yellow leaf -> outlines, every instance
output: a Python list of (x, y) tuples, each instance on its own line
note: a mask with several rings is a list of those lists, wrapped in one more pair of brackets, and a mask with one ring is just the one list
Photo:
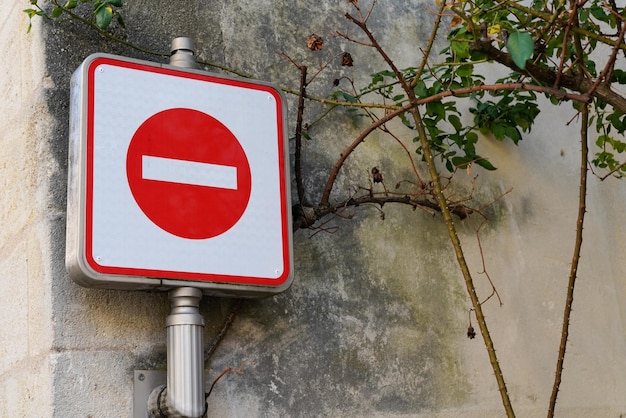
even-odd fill
[(488, 30), (489, 35), (492, 35), (500, 33), (501, 29), (501, 28), (499, 24), (496, 24), (489, 27)]

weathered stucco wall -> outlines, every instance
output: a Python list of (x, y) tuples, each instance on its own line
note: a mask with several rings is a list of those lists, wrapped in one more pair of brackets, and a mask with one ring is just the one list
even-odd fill
[(54, 163), (48, 153), (47, 142), (40, 140), (54, 134), (54, 119), (47, 110), (46, 93), (51, 86), (42, 52), (42, 39), (38, 31), (26, 37), (27, 21), (20, 16), (22, 5), (11, 1), (1, 1), (4, 12), (0, 20), (0, 53), (3, 58), (0, 62), (1, 125), (0, 134), (0, 267), (1, 282), (0, 299), (2, 324), (0, 331), (0, 416), (37, 416), (39, 410), (50, 410), (52, 404), (50, 354), (52, 334), (50, 326), (51, 299), (50, 290), (53, 278), (50, 269), (49, 226), (51, 218), (63, 216), (64, 209), (49, 198), (48, 189), (50, 178), (56, 175)]
[[(351, 220), (335, 219), (336, 233), (297, 231), (294, 239), (296, 279), (291, 289), (273, 298), (245, 302), (227, 335), (207, 365), (207, 386), (227, 367), (241, 367), (245, 373), (224, 376), (209, 399), (209, 416), (335, 416), (496, 417), (504, 414), (482, 339), (466, 339), (469, 302), (441, 218), (403, 207), (384, 207), (385, 219), (373, 208), (359, 208)], [(27, 35), (26, 1), (0, 0), (5, 12), (0, 29), (0, 90), (2, 94), (0, 237), (0, 311), (4, 324), (0, 329), (0, 416), (126, 417), (132, 414), (133, 369), (165, 369), (165, 318), (169, 311), (166, 294), (85, 289), (71, 282), (64, 270), (69, 76), (91, 52), (109, 52), (142, 59), (161, 60), (104, 39), (77, 23), (52, 24), (38, 21)], [(501, 308), (493, 298), (484, 307), (514, 406), (520, 417), (545, 416), (553, 378), (577, 213), (578, 155), (577, 127), (565, 125), (574, 114), (564, 105), (559, 113), (545, 111), (531, 134), (518, 146), (484, 140), (482, 152), (500, 168), (494, 173), (477, 172), (477, 198), (486, 203), (513, 189), (488, 212), (493, 221), (482, 229), (481, 240), (487, 266), (504, 304)], [(358, 31), (343, 18), (350, 2), (200, 1), (181, 2), (136, 0), (123, 7), (127, 28), (117, 34), (145, 48), (167, 52), (172, 37), (191, 36), (196, 42), (200, 60), (220, 63), (295, 90), (299, 75), (295, 68), (276, 54), (278, 50), (316, 69), (332, 53), (349, 49), (355, 60), (355, 68), (331, 67), (309, 90), (316, 96), (333, 92), (332, 80), (346, 74), (361, 80), (384, 66), (372, 52), (329, 37), (334, 30)], [(626, 217), (626, 182), (614, 180), (601, 183), (591, 178), (583, 252), (558, 415), (570, 417), (617, 417), (626, 412), (626, 262), (623, 258)], [(370, 20), (373, 30), (401, 68), (415, 63), (431, 29), (432, 16), (421, 2), (379, 2)], [(344, 147), (359, 133), (359, 124), (335, 113), (311, 129), (305, 148), (305, 179), (311, 201), (319, 198), (327, 173)], [(390, 185), (407, 177), (404, 151), (391, 139), (374, 135), (347, 162), (334, 193), (347, 193), (357, 185), (367, 185), (369, 168), (379, 165)], [(205, 339), (208, 346), (231, 310), (233, 300), (205, 297), (201, 308), (206, 320)], [(481, 295), (489, 295), (473, 228), (467, 221), (457, 223)], [(307, 35), (318, 32), (328, 43), (323, 53), (314, 54), (304, 47)], [(324, 110), (312, 104), (306, 116), (311, 121)], [(295, 101), (290, 97), (291, 123), (293, 129)]]

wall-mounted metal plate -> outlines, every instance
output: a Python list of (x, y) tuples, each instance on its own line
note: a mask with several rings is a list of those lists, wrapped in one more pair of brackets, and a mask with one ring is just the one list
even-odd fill
[(134, 418), (148, 418), (147, 406), (148, 398), (154, 388), (167, 383), (167, 371), (143, 370), (134, 370), (133, 417)]

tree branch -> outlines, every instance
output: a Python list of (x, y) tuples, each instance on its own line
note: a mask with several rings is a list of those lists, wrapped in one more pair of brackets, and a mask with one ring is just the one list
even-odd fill
[(389, 113), (369, 126), (346, 148), (332, 169), (327, 180), (319, 206), (323, 208), (324, 207), (329, 206), (329, 201), (331, 192), (340, 169), (347, 158), (361, 142), (363, 142), (368, 135), (382, 125), (387, 122), (410, 109), (415, 105), (412, 104), (408, 104), (399, 109)]
[[(582, 77), (568, 74), (562, 74), (560, 80), (560, 87), (579, 92), (585, 95), (596, 97), (611, 105), (615, 109), (620, 111), (626, 114), (626, 98), (618, 93), (614, 92), (608, 84), (604, 83), (599, 84), (595, 90), (592, 82)], [(485, 53), (490, 58), (508, 67), (513, 70), (524, 74), (528, 74), (537, 80), (549, 86), (553, 86), (557, 78), (557, 74), (553, 71), (547, 68), (539, 66), (530, 62), (526, 64), (526, 69), (522, 70), (516, 66), (510, 55), (494, 47), (489, 40), (479, 40), (472, 45), (473, 50)]]

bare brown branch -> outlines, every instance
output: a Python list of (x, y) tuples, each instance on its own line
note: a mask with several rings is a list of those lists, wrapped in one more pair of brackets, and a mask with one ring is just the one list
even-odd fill
[[(475, 50), (483, 52), (490, 58), (512, 69), (521, 73), (527, 73), (537, 80), (550, 86), (554, 85), (556, 78), (556, 73), (548, 68), (538, 66), (528, 62), (524, 71), (517, 67), (509, 54), (499, 50), (492, 45), (490, 41), (479, 41), (472, 46)], [(626, 113), (626, 98), (620, 94), (613, 91), (609, 85), (605, 84), (599, 84), (592, 96), (600, 99), (606, 102), (621, 112)], [(592, 90), (593, 82), (582, 77), (569, 74), (562, 74), (560, 81), (560, 87), (575, 91), (591, 97), (588, 93)]]

